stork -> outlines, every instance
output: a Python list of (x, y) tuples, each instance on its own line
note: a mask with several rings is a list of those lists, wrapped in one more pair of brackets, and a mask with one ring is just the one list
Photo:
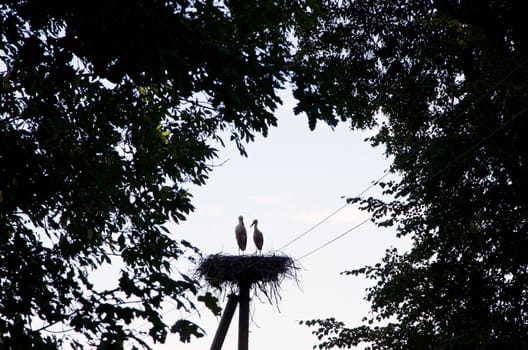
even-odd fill
[(246, 249), (247, 241), (247, 233), (246, 229), (244, 225), (243, 218), (244, 217), (240, 216), (238, 218), (239, 223), (238, 224), (235, 228), (235, 233), (237, 242), (239, 249), (239, 255), (242, 250), (242, 252)]
[(259, 230), (257, 226), (258, 225), (258, 221), (256, 218), (252, 223), (250, 227), (253, 226), (254, 226), (253, 238), (255, 244), (258, 251), (259, 252), (261, 252), (263, 245), (264, 238), (263, 237), (263, 233)]

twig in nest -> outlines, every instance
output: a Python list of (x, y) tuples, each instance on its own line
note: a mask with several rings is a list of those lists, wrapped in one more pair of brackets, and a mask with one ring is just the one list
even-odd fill
[(269, 255), (257, 255), (233, 256), (229, 255), (215, 254), (207, 257), (202, 260), (197, 270), (198, 275), (202, 277), (211, 285), (218, 288), (227, 287), (234, 291), (241, 284), (247, 284), (255, 286), (255, 293), (262, 292), (271, 303), (280, 299), (280, 283), (287, 278), (291, 278), (297, 281), (297, 273), (298, 268), (293, 259), (287, 256)]

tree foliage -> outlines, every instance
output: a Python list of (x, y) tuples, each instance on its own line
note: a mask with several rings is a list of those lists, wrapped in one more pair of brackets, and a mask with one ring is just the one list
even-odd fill
[[(307, 23), (311, 10), (303, 1), (134, 1), (112, 0), (82, 1), (3, 1), (0, 5), (0, 268), (0, 348), (22, 349), (97, 346), (101, 348), (120, 348), (129, 340), (144, 346), (144, 338), (133, 327), (135, 319), (149, 322), (148, 336), (162, 343), (170, 331), (178, 333), (184, 342), (204, 333), (197, 325), (185, 320), (167, 326), (159, 312), (163, 302), (170, 301), (180, 309), (193, 310), (197, 299), (217, 311), (212, 295), (200, 295), (198, 282), (172, 270), (173, 259), (192, 259), (197, 251), (191, 244), (167, 232), (163, 225), (170, 219), (179, 223), (193, 208), (187, 186), (204, 184), (211, 169), (208, 163), (217, 156), (210, 140), (221, 141), (218, 133), (226, 131), (244, 154), (243, 143), (252, 140), (256, 132), (266, 136), (268, 128), (277, 124), (273, 112), (280, 101), (276, 91), (285, 85), (292, 56), (291, 34), (294, 23)], [(119, 280), (110, 289), (93, 282), (91, 272), (111, 263), (122, 263)]]
[[(381, 263), (345, 272), (354, 275), (362, 274), (376, 282), (367, 291), (367, 299), (372, 305), (373, 316), (365, 319), (365, 325), (350, 328), (333, 319), (305, 321), (321, 340), (319, 348), (347, 348), (365, 342), (373, 349), (527, 349), (528, 345), (528, 146), (525, 135), (528, 131), (528, 29), (521, 2), (504, 0), (492, 1), (451, 0), (413, 1), (327, 1), (317, 27), (305, 33), (300, 41), (299, 69), (295, 78), (298, 85), (299, 111), (306, 111), (314, 122), (320, 114), (334, 119), (351, 118), (353, 125), (360, 128), (379, 123), (379, 133), (370, 139), (374, 145), (383, 145), (394, 160), (390, 170), (402, 179), (378, 184), (394, 199), (387, 203), (373, 198), (350, 198), (372, 213), (378, 225), (395, 225), (398, 235), (412, 237), (412, 248), (404, 253), (389, 249)], [(379, 111), (386, 119), (375, 119)]]

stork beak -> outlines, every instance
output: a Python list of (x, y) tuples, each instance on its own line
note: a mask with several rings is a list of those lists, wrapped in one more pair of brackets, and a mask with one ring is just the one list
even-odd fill
[(254, 220), (250, 226), (251, 228), (255, 223), (255, 222)]

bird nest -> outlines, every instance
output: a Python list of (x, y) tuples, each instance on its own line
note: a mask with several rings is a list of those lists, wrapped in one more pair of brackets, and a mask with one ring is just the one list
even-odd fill
[(298, 268), (293, 259), (287, 256), (279, 255), (238, 255), (234, 256), (218, 254), (214, 254), (206, 257), (200, 263), (197, 270), (198, 275), (204, 278), (211, 286), (219, 288), (226, 287), (233, 290), (244, 284), (255, 287), (255, 291), (259, 290), (271, 301), (280, 299), (279, 292), (279, 287), (283, 280), (287, 278), (293, 279), (297, 282), (297, 272)]

